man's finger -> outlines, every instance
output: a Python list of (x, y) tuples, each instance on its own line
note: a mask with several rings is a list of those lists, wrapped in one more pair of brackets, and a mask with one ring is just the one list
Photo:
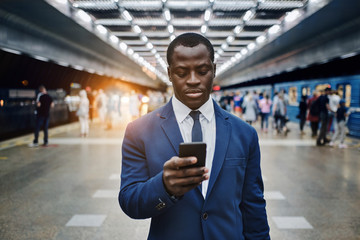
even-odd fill
[(196, 157), (186, 157), (182, 158), (176, 157), (174, 157), (172, 158), (164, 164), (164, 167), (167, 168), (174, 169), (178, 169), (182, 167), (188, 166), (196, 163), (197, 160)]
[(177, 169), (195, 164), (197, 162), (197, 158), (195, 157), (186, 157), (180, 158), (180, 157), (175, 160), (175, 166)]

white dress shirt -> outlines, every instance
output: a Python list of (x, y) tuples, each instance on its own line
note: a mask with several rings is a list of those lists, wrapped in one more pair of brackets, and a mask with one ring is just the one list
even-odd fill
[[(216, 129), (215, 116), (213, 102), (210, 96), (209, 100), (205, 103), (198, 109), (196, 109), (200, 111), (199, 119), (201, 126), (203, 137), (203, 142), (205, 142), (207, 146), (206, 151), (206, 161), (205, 165), (209, 170), (209, 176), (210, 176), (214, 154), (215, 149)], [(194, 121), (189, 114), (192, 110), (181, 102), (173, 95), (172, 103), (176, 119), (179, 126), (182, 137), (185, 142), (192, 142), (192, 129)], [(202, 194), (205, 199), (208, 186), (208, 180), (202, 182)]]

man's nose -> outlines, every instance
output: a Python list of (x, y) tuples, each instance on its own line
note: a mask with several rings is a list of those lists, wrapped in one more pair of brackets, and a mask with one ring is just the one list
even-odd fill
[(189, 79), (188, 79), (187, 83), (193, 85), (198, 84), (200, 83), (200, 79), (198, 79), (195, 72), (191, 72), (190, 75)]

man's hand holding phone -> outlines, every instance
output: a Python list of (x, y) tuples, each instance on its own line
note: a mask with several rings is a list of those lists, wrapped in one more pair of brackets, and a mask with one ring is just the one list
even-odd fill
[(164, 164), (163, 171), (163, 181), (167, 192), (171, 195), (178, 197), (183, 196), (187, 192), (200, 185), (202, 181), (210, 179), (208, 174), (209, 170), (205, 167), (206, 145), (205, 143), (200, 144), (196, 143), (188, 143), (180, 145), (179, 156), (180, 157), (174, 156)]

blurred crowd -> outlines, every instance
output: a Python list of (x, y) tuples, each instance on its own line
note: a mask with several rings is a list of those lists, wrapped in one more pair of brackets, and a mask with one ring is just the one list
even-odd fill
[[(336, 90), (326, 89), (313, 92), (312, 96), (302, 95), (299, 102), (297, 118), (299, 122), (299, 135), (305, 135), (304, 129), (308, 121), (311, 132), (311, 137), (316, 139), (316, 145), (321, 146), (328, 145), (332, 147), (338, 145), (339, 148), (345, 148), (349, 147), (345, 144), (346, 126), (347, 118), (349, 114), (349, 110), (345, 105), (345, 101), (341, 98)], [(254, 91), (218, 91), (213, 93), (213, 97), (223, 109), (241, 118), (251, 125), (259, 121), (261, 132), (268, 133), (271, 129), (276, 134), (282, 134), (286, 136), (290, 130), (287, 125), (289, 118), (288, 114), (289, 96), (285, 90), (281, 90), (278, 92), (274, 92), (272, 99), (269, 92), (265, 91), (260, 92)]]
[(95, 118), (99, 120), (100, 124), (107, 130), (112, 129), (114, 125), (121, 123), (127, 123), (161, 106), (169, 100), (168, 94), (156, 91), (147, 90), (146, 94), (132, 90), (130, 92), (110, 91), (105, 91), (101, 89), (91, 91), (90, 89), (81, 89), (78, 93), (78, 95), (72, 96), (68, 96), (64, 99), (67, 102), (70, 112), (75, 112), (80, 124), (80, 137), (87, 137), (89, 134), (89, 124), (94, 121)]
[[(70, 111), (76, 112), (80, 125), (80, 136), (85, 137), (89, 135), (89, 124), (96, 118), (98, 118), (103, 127), (108, 130), (113, 128), (114, 124), (123, 123), (127, 123), (163, 105), (170, 100), (172, 94), (167, 92), (152, 91), (150, 90), (144, 94), (133, 90), (126, 92), (97, 90), (81, 89), (76, 96), (68, 96), (65, 100), (68, 104)], [(254, 91), (215, 91), (212, 95), (213, 99), (225, 110), (241, 118), (251, 125), (259, 123), (261, 132), (266, 133), (270, 131), (278, 135), (282, 135), (286, 136), (290, 130), (288, 126), (289, 116), (288, 117), (289, 96), (284, 89), (274, 93), (272, 99), (269, 91), (264, 90), (260, 92)], [(344, 141), (346, 130), (346, 122), (349, 111), (345, 106), (345, 102), (341, 99), (336, 90), (332, 90), (328, 88), (324, 90), (314, 91), (312, 96), (302, 95), (299, 102), (297, 118), (299, 122), (299, 135), (305, 135), (304, 129), (308, 121), (311, 132), (311, 137), (316, 138), (316, 145), (320, 146), (327, 145), (334, 146), (338, 144), (339, 148), (346, 148), (347, 146)]]

